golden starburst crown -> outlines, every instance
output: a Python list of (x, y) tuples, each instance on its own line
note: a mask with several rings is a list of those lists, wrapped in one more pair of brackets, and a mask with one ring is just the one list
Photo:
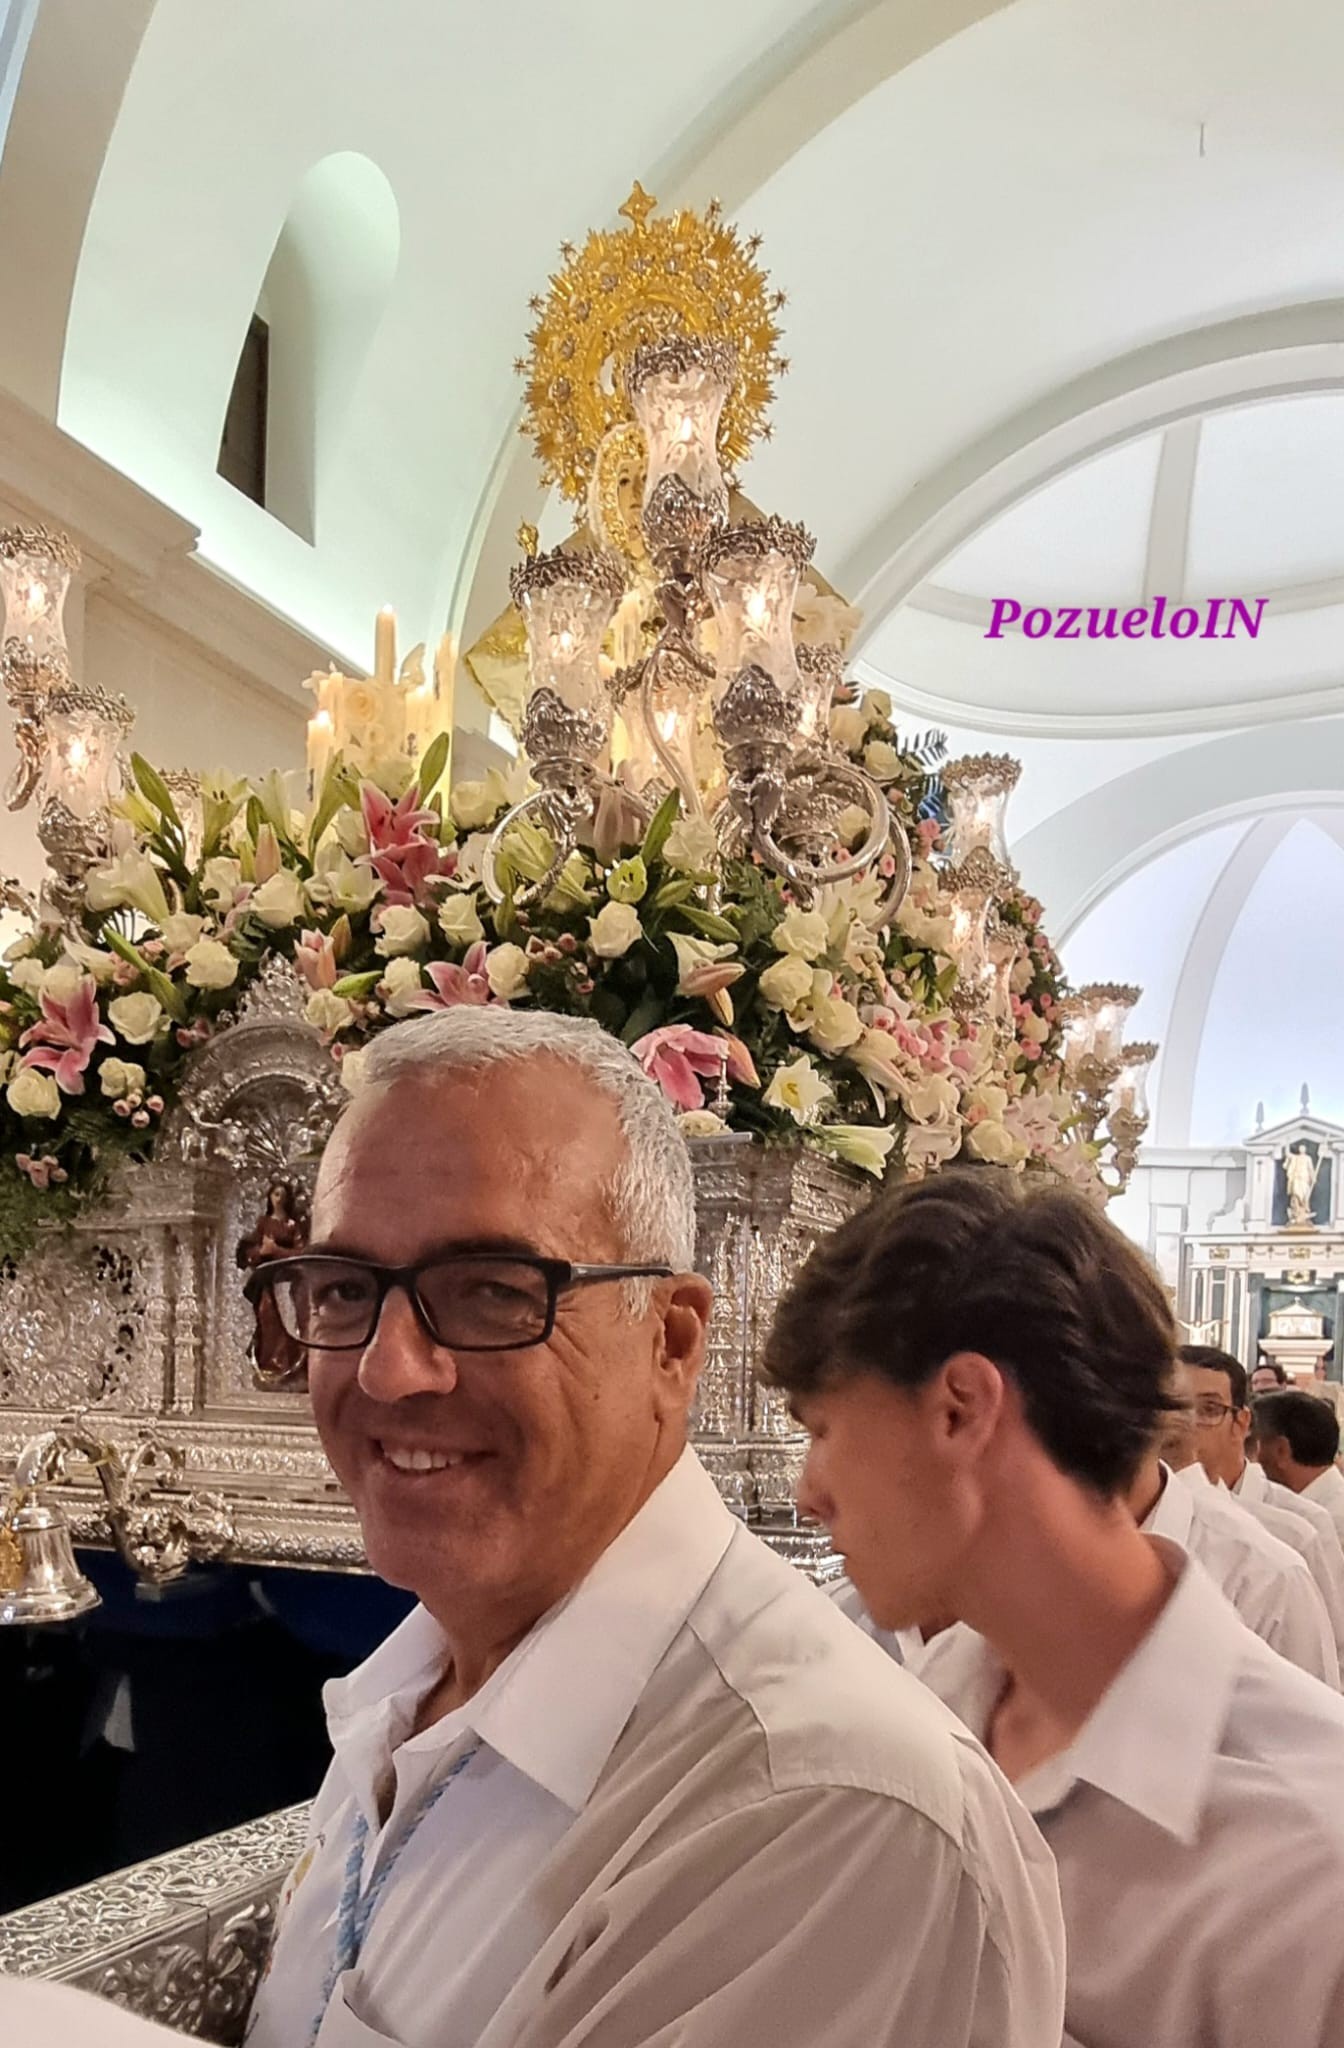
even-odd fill
[(755, 259), (760, 237), (741, 238), (714, 201), (700, 214), (686, 208), (655, 218), (656, 202), (637, 182), (620, 212), (629, 227), (590, 233), (581, 249), (562, 244), (563, 267), (550, 278), (548, 293), (530, 301), (537, 322), (528, 337), (530, 354), (514, 366), (526, 378), (523, 432), (532, 438), (545, 480), (575, 503), (585, 498), (606, 436), (632, 419), (623, 374), (636, 348), (675, 333), (719, 337), (734, 344), (738, 371), (718, 431), (720, 461), (731, 476), (766, 427), (776, 377), (789, 367), (776, 350), (781, 333), (775, 316), (786, 302)]

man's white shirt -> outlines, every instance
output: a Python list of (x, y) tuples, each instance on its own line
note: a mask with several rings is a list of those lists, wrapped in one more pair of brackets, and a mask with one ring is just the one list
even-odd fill
[(1336, 1466), (1330, 1465), (1306, 1486), (1301, 1497), (1324, 1509), (1330, 1516), (1340, 1541), (1344, 1546), (1344, 1477)]
[(1255, 1516), (1271, 1533), (1301, 1552), (1325, 1600), (1335, 1638), (1342, 1673), (1344, 1669), (1344, 1553), (1329, 1516), (1320, 1506), (1269, 1480), (1259, 1465), (1248, 1459), (1235, 1486), (1230, 1489), (1231, 1497)]
[[(445, 1639), (420, 1609), (355, 1673), (325, 1691), (335, 1760), (313, 1809), (309, 1848), (287, 1887), (271, 1968), (258, 1993), (249, 2048), (305, 2048), (322, 2003), (357, 1813), (369, 1828), (359, 1882), (367, 1892), (430, 1790), (473, 1743), (480, 1747), (409, 1839), (380, 1898), (357, 1966), (342, 1977), (321, 2021), (320, 2048), (469, 2048), (710, 2048), (751, 2040), (799, 2048), (1052, 2048), (1061, 2039), (1063, 1932), (1052, 1861), (1024, 1810), (964, 1728), (729, 1515), (690, 1451), (580, 1585), (538, 1625), (467, 1704), (413, 1736), (415, 1707), (445, 1666)], [(395, 1795), (381, 1824), (379, 1787)]]
[(1141, 1527), (1144, 1533), (1165, 1538), (1197, 1558), (1249, 1628), (1291, 1662), (1338, 1689), (1341, 1674), (1328, 1611), (1303, 1558), (1260, 1526), (1224, 1488), (1179, 1486), (1171, 1469), (1162, 1465), (1162, 1494)]
[[(1176, 1583), (1160, 1618), (1106, 1692), (1069, 1749), (1023, 1778), (1016, 1786), (1057, 1856), (1069, 1946), (1066, 2039), (1081, 2048), (1263, 2048), (1271, 2040), (1290, 2048), (1344, 2048), (1344, 1952), (1338, 1932), (1344, 1910), (1344, 1699), (1279, 1657), (1246, 1628), (1197, 1562), (1165, 1542), (1160, 1548)], [(1005, 1680), (1004, 1668), (984, 1640), (961, 1624), (930, 1644), (920, 1678), (985, 1738)]]

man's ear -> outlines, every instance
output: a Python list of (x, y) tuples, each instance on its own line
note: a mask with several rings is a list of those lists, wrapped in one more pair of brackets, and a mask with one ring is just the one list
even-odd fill
[(961, 1455), (979, 1455), (989, 1443), (1002, 1421), (1008, 1397), (1008, 1385), (999, 1367), (979, 1352), (957, 1352), (943, 1364), (934, 1384), (934, 1407), (941, 1438), (948, 1448)]
[(699, 1274), (687, 1274), (659, 1283), (655, 1303), (661, 1313), (659, 1372), (669, 1391), (673, 1393), (677, 1401), (689, 1407), (704, 1362), (707, 1329), (714, 1299), (711, 1284)]

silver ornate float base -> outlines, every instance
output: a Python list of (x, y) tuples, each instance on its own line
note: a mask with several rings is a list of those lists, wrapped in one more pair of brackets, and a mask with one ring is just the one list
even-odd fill
[(271, 1941), (279, 1891), (303, 1844), (308, 1808), (295, 1806), (0, 1918), (0, 1973), (51, 1978), (83, 1988), (181, 2032), (221, 2044), (239, 2043), (258, 1977)]

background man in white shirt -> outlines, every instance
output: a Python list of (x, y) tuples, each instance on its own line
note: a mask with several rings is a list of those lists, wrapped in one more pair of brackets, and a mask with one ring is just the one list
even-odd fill
[(396, 2042), (408, 2048), (709, 2048), (754, 2038), (780, 2048), (1046, 2048), (1060, 2038), (1063, 1938), (1054, 1872), (1037, 1832), (964, 1728), (732, 1518), (685, 1441), (712, 1294), (696, 1273), (690, 1165), (667, 1104), (620, 1045), (593, 1025), (552, 1015), (466, 1006), (400, 1025), (372, 1048), (363, 1084), (322, 1161), (309, 1251), (259, 1274), (292, 1340), (309, 1349), (313, 1408), (330, 1459), (358, 1508), (371, 1565), (424, 1603), (359, 1672), (327, 1689), (335, 1758), (281, 1910), (278, 1940), (252, 2015), (251, 2048)]
[(1344, 1544), (1344, 1477), (1336, 1465), (1340, 1444), (1340, 1423), (1332, 1405), (1303, 1390), (1287, 1390), (1259, 1397), (1253, 1404), (1253, 1427), (1261, 1467), (1269, 1479), (1325, 1509)]
[(1182, 1486), (1173, 1470), (1154, 1450), (1145, 1460), (1128, 1492), (1129, 1506), (1143, 1533), (1167, 1538), (1196, 1558), (1250, 1629), (1291, 1662), (1338, 1690), (1341, 1673), (1328, 1610), (1303, 1558), (1257, 1523), (1223, 1488)]
[(1344, 2048), (1344, 1959), (1335, 1932), (1344, 1909), (1344, 1700), (1270, 1650), (1247, 1630), (1198, 1564), (1169, 1542), (1139, 1532), (1125, 1497), (1167, 1408), (1176, 1332), (1161, 1286), (1135, 1248), (1081, 1199), (985, 1168), (945, 1172), (876, 1201), (816, 1249), (780, 1312), (767, 1347), (767, 1368), (814, 1436), (799, 1503), (825, 1520), (867, 1608), (880, 1627), (901, 1628), (939, 1611), (963, 1617), (929, 1647), (920, 1674), (984, 1739), (1038, 1819), (1059, 1863), (1069, 1942), (1066, 2041), (1094, 2048), (1261, 2048), (1270, 2037), (1304, 2048)]

